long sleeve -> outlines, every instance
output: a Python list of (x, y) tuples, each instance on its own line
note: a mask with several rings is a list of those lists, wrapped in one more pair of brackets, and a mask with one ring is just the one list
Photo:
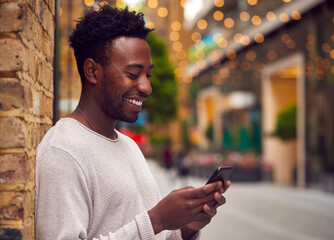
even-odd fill
[[(37, 159), (36, 178), (36, 240), (52, 239), (56, 240), (81, 239), (87, 239), (89, 230), (91, 229), (93, 212), (92, 201), (90, 194), (90, 187), (82, 170), (75, 160), (67, 153), (61, 150), (54, 148), (50, 148), (50, 150), (46, 151)], [(138, 215), (131, 221), (114, 232), (109, 232), (108, 237), (101, 234), (95, 234), (100, 238), (92, 238), (97, 239), (155, 239), (153, 230), (148, 216), (146, 210)]]

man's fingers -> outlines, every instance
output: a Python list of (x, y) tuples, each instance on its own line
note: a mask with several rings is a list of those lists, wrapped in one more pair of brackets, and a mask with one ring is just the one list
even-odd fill
[(199, 188), (195, 188), (191, 189), (188, 193), (189, 194), (188, 197), (191, 198), (200, 198), (205, 196), (215, 191), (221, 192), (224, 191), (223, 186), (221, 181), (216, 181), (218, 182), (211, 183)]

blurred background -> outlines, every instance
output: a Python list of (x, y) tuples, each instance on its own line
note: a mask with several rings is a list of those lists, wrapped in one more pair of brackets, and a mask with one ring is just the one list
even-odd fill
[(54, 122), (73, 111), (79, 100), (81, 85), (72, 51), (68, 46), (68, 37), (78, 18), (88, 11), (97, 10), (100, 5), (108, 4), (122, 8), (127, 5), (134, 11), (144, 11), (147, 28), (156, 28), (147, 38), (152, 52), (152, 60), (155, 66), (151, 80), (153, 91), (146, 102), (137, 122), (133, 124), (119, 123), (117, 128), (137, 142), (146, 157), (159, 186), (162, 196), (175, 189), (188, 185), (201, 187), (217, 166), (226, 165), (233, 166), (234, 170), (231, 176), (232, 186), (225, 195), (227, 203), (212, 221), (202, 232), (202, 239), (208, 240), (221, 239), (301, 239), (334, 239), (333, 225), (334, 219), (334, 93), (334, 1), (326, 0), (131, 0), (124, 1), (59, 0), (57, 8)]
[(132, 11), (144, 11), (147, 27), (156, 29), (148, 38), (155, 67), (152, 79), (153, 92), (146, 103), (138, 121), (131, 125), (120, 122), (118, 128), (136, 141), (148, 159), (153, 159), (166, 168), (174, 167), (186, 174), (207, 177), (218, 165), (233, 165), (235, 170), (230, 178), (236, 182), (257, 182), (262, 181), (303, 188), (314, 188), (334, 193), (334, 13), (334, 1), (318, 0), (277, 0), (273, 1), (257, 0), (146, 0), (101, 1), (87, 0), (59, 0), (57, 9), (56, 60), (55, 81), (54, 121), (72, 112), (78, 103), (81, 87), (72, 50), (68, 46), (68, 37), (76, 22), (85, 12), (98, 9), (100, 5), (108, 4), (122, 8), (128, 5)]

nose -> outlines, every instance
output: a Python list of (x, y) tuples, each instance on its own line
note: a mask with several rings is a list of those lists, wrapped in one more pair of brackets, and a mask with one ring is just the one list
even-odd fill
[(138, 87), (137, 85), (138, 90), (142, 93), (146, 93), (144, 94), (148, 95), (152, 93), (152, 88), (151, 83), (149, 78), (146, 75), (142, 77), (139, 80)]

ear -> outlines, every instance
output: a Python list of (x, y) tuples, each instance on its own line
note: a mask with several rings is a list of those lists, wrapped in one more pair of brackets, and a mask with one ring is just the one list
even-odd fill
[(102, 70), (103, 72), (103, 70), (101, 65), (93, 60), (92, 58), (87, 58), (84, 63), (83, 67), (85, 76), (87, 81), (88, 82), (94, 85), (98, 83), (100, 79), (101, 76), (103, 76)]

